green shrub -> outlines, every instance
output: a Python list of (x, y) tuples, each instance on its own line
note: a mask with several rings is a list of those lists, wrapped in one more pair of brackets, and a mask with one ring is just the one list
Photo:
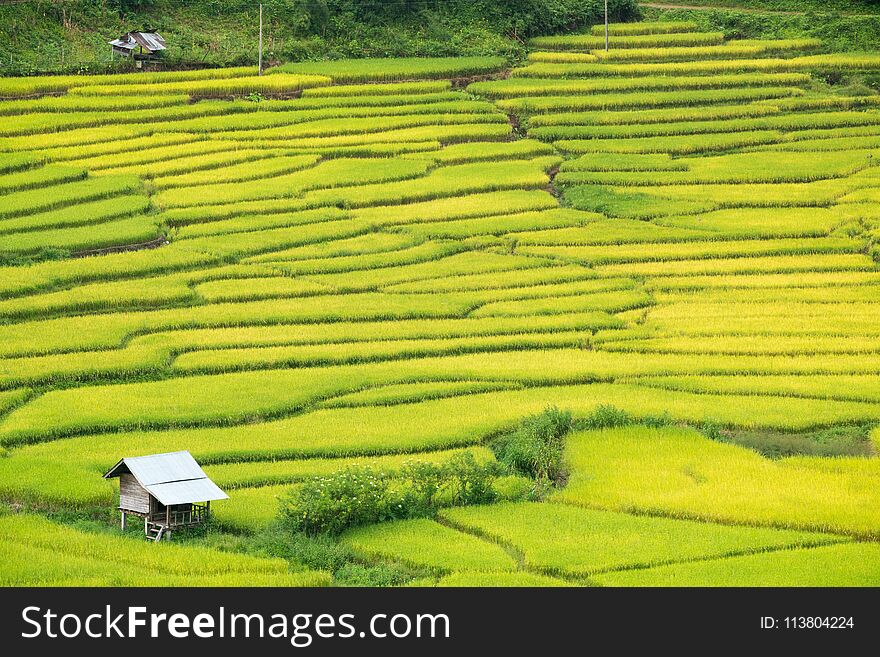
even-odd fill
[(551, 406), (542, 413), (526, 417), (514, 431), (497, 439), (493, 446), (497, 459), (512, 471), (541, 480), (559, 482), (565, 479), (566, 473), (563, 461), (564, 438), (572, 426), (572, 416), (570, 412), (560, 410)]
[(350, 467), (327, 476), (313, 478), (292, 490), (281, 502), (281, 511), (285, 524), (296, 531), (311, 536), (322, 534), (336, 535), (351, 527), (391, 520), (433, 516), (440, 507), (488, 503), (496, 499), (493, 484), (496, 472), (496, 464), (478, 462), (471, 453), (458, 453), (443, 463), (413, 462), (405, 464), (395, 476), (369, 467)]
[(591, 414), (578, 423), (579, 427), (594, 429), (619, 427), (627, 425), (633, 422), (632, 418), (629, 413), (613, 406), (604, 404), (598, 406)]
[(401, 586), (411, 581), (414, 577), (406, 567), (395, 564), (364, 565), (357, 563), (347, 563), (334, 573), (335, 584), (343, 586), (379, 587)]

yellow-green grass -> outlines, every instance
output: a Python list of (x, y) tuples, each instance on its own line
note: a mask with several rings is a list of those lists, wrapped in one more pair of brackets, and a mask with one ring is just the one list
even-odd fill
[[(649, 243), (678, 242), (705, 239), (716, 235), (699, 230), (665, 226), (638, 220), (622, 218), (606, 219), (602, 218), (586, 222), (582, 225), (564, 228), (553, 228), (506, 233), (506, 237), (516, 241), (518, 248), (533, 245), (592, 245), (601, 244), (618, 245), (632, 243), (641, 243), (645, 249)], [(529, 249), (519, 249), (524, 253)], [(516, 229), (515, 223), (511, 228)]]
[(408, 106), (393, 111), (383, 108), (348, 109), (342, 112), (323, 111), (282, 113), (277, 112), (243, 115), (235, 115), (221, 122), (213, 118), (195, 120), (185, 123), (178, 122), (168, 125), (169, 130), (185, 128), (209, 131), (221, 139), (258, 140), (284, 140), (288, 143), (309, 138), (353, 137), (360, 141), (371, 138), (376, 141), (376, 134), (383, 140), (387, 139), (383, 133), (426, 126), (441, 126), (461, 124), (483, 124), (504, 123), (506, 118), (486, 102), (455, 102)]
[(475, 219), (459, 219), (451, 221), (438, 221), (427, 224), (408, 225), (401, 228), (407, 234), (423, 239), (436, 239), (440, 238), (457, 239), (466, 239), (475, 235), (500, 235), (521, 231), (537, 231), (568, 226), (581, 226), (596, 220), (599, 215), (566, 208), (552, 208), (554, 209), (537, 212), (520, 212), (515, 214), (497, 215)]
[[(279, 268), (290, 273), (317, 274), (310, 279), (330, 286), (338, 291), (363, 291), (377, 289), (400, 283), (450, 276), (502, 271), (511, 271), (545, 266), (549, 261), (540, 258), (481, 250), (463, 250), (468, 245), (456, 242), (437, 241), (424, 243), (401, 252), (357, 257), (341, 257), (277, 264)], [(268, 261), (275, 260), (269, 255), (262, 259)], [(466, 297), (458, 296), (458, 300), (464, 302)]]
[[(16, 77), (4, 78), (0, 90), (0, 98), (13, 98), (67, 91), (75, 86), (97, 85), (114, 85), (151, 84), (163, 81), (201, 80), (251, 76), (257, 72), (255, 67), (234, 67), (232, 68), (218, 68), (168, 72), (143, 72), (103, 75), (76, 75)], [(141, 87), (132, 87), (136, 90)]]
[(555, 587), (570, 586), (571, 584), (562, 579), (521, 571), (513, 572), (457, 572), (441, 577), (436, 585), (442, 587), (474, 587), (487, 588), (510, 587)]
[(179, 586), (182, 577), (192, 586), (312, 586), (329, 584), (330, 575), (314, 571), (303, 570), (290, 572), (286, 561), (228, 553), (197, 546), (164, 543), (154, 546), (138, 539), (103, 533), (89, 533), (48, 521), (33, 515), (5, 515), (0, 520), (4, 533), (0, 548), (4, 556), (0, 570), (0, 581), (5, 586)]
[(726, 105), (734, 103), (796, 96), (804, 92), (796, 87), (763, 86), (759, 87), (729, 88), (679, 91), (664, 91), (620, 93), (598, 93), (582, 95), (556, 95), (528, 96), (499, 100), (495, 102), (501, 109), (518, 114), (537, 114), (562, 112), (592, 111), (622, 109), (627, 110), (702, 106), (715, 104)]
[[(251, 93), (274, 94), (291, 94), (306, 88), (328, 85), (332, 81), (329, 77), (318, 75), (277, 74), (270, 76), (237, 77), (223, 79), (193, 80), (170, 82), (143, 83), (137, 87), (137, 93), (144, 94), (167, 95), (172, 94), (187, 94), (193, 97), (211, 97), (246, 96)], [(95, 84), (88, 86), (77, 86), (71, 93), (86, 96), (116, 96), (119, 92), (119, 87), (114, 84)], [(99, 78), (94, 82), (102, 82)]]
[[(121, 278), (217, 264), (218, 259), (209, 255), (190, 252), (168, 245), (157, 251), (146, 251), (112, 254), (92, 258), (50, 261), (24, 266), (0, 266), (0, 296), (4, 297), (49, 289), (54, 287), (96, 281), (109, 281)], [(142, 201), (134, 200), (134, 208)], [(129, 195), (119, 199), (133, 199)]]
[(790, 274), (730, 275), (711, 275), (695, 277), (687, 276), (667, 276), (650, 279), (645, 285), (650, 289), (660, 291), (704, 290), (717, 288), (734, 289), (788, 288), (795, 289), (802, 287), (816, 287), (860, 284), (870, 286), (880, 282), (880, 272), (864, 271), (843, 271), (839, 272), (821, 272)]
[(607, 51), (593, 49), (592, 53), (599, 62), (644, 62), (657, 61), (661, 62), (688, 61), (710, 59), (721, 59), (754, 58), (764, 54), (813, 49), (821, 45), (821, 39), (790, 39), (788, 40), (748, 40), (733, 41), (720, 45), (614, 49)]
[[(660, 387), (671, 390), (727, 394), (751, 394), (845, 400), (865, 401), (875, 403), (880, 402), (880, 383), (875, 375), (840, 374), (836, 375), (788, 376), (771, 375), (751, 376), (709, 376), (647, 377), (639, 379), (639, 385)], [(874, 350), (876, 338), (802, 336), (797, 338), (787, 337), (773, 337), (766, 341), (772, 345), (780, 343), (798, 345), (788, 348), (792, 352), (799, 347), (801, 353), (807, 350), (807, 346), (811, 341), (818, 346), (809, 353), (833, 352), (835, 342), (844, 345), (837, 348), (843, 351), (848, 343), (854, 343), (850, 353), (857, 351), (860, 344), (865, 352)], [(758, 338), (736, 338), (724, 336), (721, 340), (722, 344), (738, 344), (748, 341), (754, 344), (751, 353), (760, 352), (762, 341)], [(711, 338), (700, 337), (698, 341), (711, 343)], [(781, 346), (775, 353), (782, 351)]]
[[(177, 431), (177, 438), (188, 434), (194, 442), (211, 437), (246, 435), (255, 429), (240, 421), (282, 415), (322, 399), (378, 384), (441, 380), (519, 380), (536, 386), (590, 379), (596, 375), (584, 366), (561, 373), (546, 372), (546, 366), (572, 359), (572, 350), (558, 350), (550, 357), (535, 359), (532, 352), (503, 368), (511, 359), (503, 354), (480, 354), (355, 366), (315, 368), (300, 372), (283, 370), (189, 377), (167, 381), (110, 385), (50, 392), (12, 411), (3, 422), (3, 439), (8, 443), (97, 430), (154, 427), (166, 429), (207, 422), (216, 427)], [(394, 416), (415, 418), (420, 411), (472, 406), (460, 420), (465, 425), (475, 420), (474, 414), (496, 399), (506, 403), (505, 411), (489, 411), (477, 426), (499, 428), (515, 419), (514, 411), (555, 402), (573, 404), (575, 409), (590, 409), (608, 399), (615, 402), (628, 393), (639, 396), (623, 405), (640, 415), (670, 413), (673, 418), (697, 422), (710, 418), (733, 425), (795, 429), (834, 423), (872, 421), (879, 416), (874, 403), (822, 401), (761, 395), (716, 395), (669, 391), (634, 385), (592, 384), (581, 386), (505, 391), (377, 408), (331, 409), (264, 423), (259, 435), (226, 444), (221, 454), (276, 449), (294, 455), (322, 453), (321, 447), (346, 453), (368, 453), (379, 448), (392, 451), (419, 444), (425, 448), (442, 445), (453, 446), (474, 440), (485, 432), (467, 435), (457, 426), (435, 428), (440, 432), (435, 438), (427, 426), (411, 436), (404, 424), (392, 429)], [(342, 430), (336, 435), (297, 435), (295, 442), (281, 434), (285, 426), (312, 425), (321, 418), (355, 418), (360, 414), (364, 419), (360, 436)], [(265, 385), (280, 389), (259, 399), (240, 398)], [(378, 443), (367, 440), (368, 417), (375, 417)], [(639, 367), (638, 360), (659, 360), (651, 357), (627, 358)], [(57, 449), (76, 443), (65, 441), (52, 444)], [(383, 418), (388, 418), (387, 434), (381, 435)], [(155, 434), (157, 439), (173, 436), (167, 432)], [(185, 400), (180, 398), (183, 389), (190, 391)], [(222, 425), (239, 425), (226, 430)]]
[[(174, 232), (177, 240), (215, 235), (235, 233), (257, 232), (269, 229), (308, 225), (315, 223), (338, 221), (351, 217), (347, 212), (335, 207), (322, 207), (309, 210), (270, 214), (248, 214), (228, 219), (221, 219), (190, 224), (184, 223)], [(173, 225), (177, 225), (183, 214), (179, 212), (162, 213), (159, 217)], [(318, 248), (321, 243), (317, 243), (312, 248)]]
[[(265, 100), (260, 102), (259, 111), (318, 110), (337, 108), (374, 107), (384, 107), (398, 109), (405, 105), (422, 104), (472, 100), (465, 92), (448, 90), (449, 83), (429, 83), (429, 89), (422, 91), (415, 85), (403, 84), (400, 89), (393, 85), (389, 93), (379, 94), (369, 93), (372, 88), (385, 86), (377, 84), (346, 86), (321, 87), (303, 91), (303, 97), (295, 99), (275, 100)], [(320, 91), (334, 91), (334, 93), (321, 96), (316, 93), (309, 97), (304, 96), (309, 92)]]
[(593, 63), (598, 61), (598, 57), (591, 53), (587, 52), (557, 51), (531, 51), (527, 57), (527, 61), (531, 62), (554, 63)]
[(84, 179), (87, 174), (87, 170), (68, 166), (51, 164), (46, 166), (0, 175), (0, 193), (6, 193), (51, 186)]
[(311, 191), (306, 193), (304, 197), (307, 202), (318, 204), (343, 204), (349, 207), (361, 207), (400, 202), (425, 201), (447, 196), (514, 189), (532, 189), (544, 187), (550, 180), (545, 172), (560, 160), (555, 155), (529, 160), (511, 160), (506, 162), (465, 164), (441, 167), (420, 178), (385, 184), (372, 184)]
[(345, 107), (310, 110), (298, 110), (294, 104), (285, 111), (256, 111), (253, 103), (227, 103), (212, 101), (218, 107), (217, 113), (225, 116), (206, 116), (186, 117), (148, 125), (144, 127), (155, 132), (182, 131), (207, 135), (213, 138), (248, 140), (295, 139), (352, 135), (366, 135), (418, 126), (436, 126), (467, 123), (477, 124), (501, 122), (495, 108), (484, 101), (457, 100), (446, 102), (422, 103), (375, 107)]
[(96, 111), (122, 111), (134, 109), (141, 109), (167, 107), (187, 104), (189, 100), (188, 96), (184, 94), (174, 95), (133, 95), (119, 96), (114, 98), (94, 97), (86, 97), (71, 95), (53, 96), (16, 100), (7, 100), (0, 105), (0, 115), (8, 116), (38, 112), (51, 112), (58, 113)]
[[(786, 98), (762, 103), (753, 103), (726, 105), (712, 105), (684, 108), (669, 108), (637, 110), (583, 111), (563, 111), (530, 116), (527, 123), (531, 127), (579, 125), (610, 126), (660, 124), (688, 121), (693, 123), (710, 122), (727, 119), (756, 117), (774, 115), (780, 112), (779, 106)], [(569, 166), (574, 169), (579, 168), (570, 161)]]
[[(696, 22), (688, 21), (640, 21), (631, 23), (609, 23), (608, 28), (609, 35), (617, 36), (680, 33), (695, 32), (700, 28)], [(602, 24), (591, 27), (591, 33), (595, 36), (603, 36), (606, 28)]]
[(783, 58), (731, 59), (696, 60), (680, 62), (640, 63), (584, 63), (570, 64), (534, 63), (512, 70), (511, 75), (517, 77), (559, 78), (577, 78), (597, 76), (616, 76), (693, 75), (756, 72), (873, 71), (880, 68), (880, 57), (875, 53), (836, 53)]
[(644, 92), (648, 91), (669, 92), (673, 91), (681, 93), (696, 90), (727, 89), (742, 87), (748, 89), (767, 86), (782, 87), (801, 85), (810, 81), (809, 76), (797, 73), (775, 74), (739, 74), (708, 76), (668, 77), (602, 78), (586, 80), (551, 78), (513, 77), (501, 80), (474, 83), (467, 88), (472, 94), (499, 99), (517, 99), (534, 96), (603, 95), (626, 95), (620, 92)]
[(640, 289), (561, 296), (551, 296), (524, 300), (489, 302), (471, 312), (470, 316), (476, 317), (487, 316), (517, 316), (551, 314), (574, 312), (603, 311), (613, 313), (651, 305), (651, 297)]
[(699, 214), (677, 217), (664, 217), (653, 220), (664, 225), (712, 232), (730, 236), (762, 238), (789, 236), (817, 236), (827, 234), (841, 222), (840, 211), (835, 208), (804, 207), (795, 209), (781, 208), (734, 208)]
[[(53, 353), (60, 355), (91, 349), (114, 349), (124, 346), (131, 337), (131, 346), (169, 343), (181, 349), (196, 348), (297, 344), (321, 342), (414, 338), (435, 338), (474, 335), (494, 335), (529, 331), (619, 327), (621, 321), (600, 313), (533, 318), (531, 325), (526, 319), (508, 318), (465, 319), (448, 317), (428, 319), (377, 318), (372, 321), (362, 316), (348, 321), (338, 320), (299, 322), (295, 304), (252, 302), (243, 304), (217, 304), (216, 308), (193, 309), (186, 312), (204, 311), (186, 318), (181, 316), (182, 311), (105, 315), (98, 319), (86, 316), (51, 319), (0, 327), (4, 339), (1, 344), (4, 357)], [(137, 334), (166, 330), (176, 333), (138, 338)], [(114, 356), (113, 351), (105, 351), (105, 356)], [(99, 361), (100, 353), (90, 352)]]
[(0, 248), (0, 252), (23, 254), (37, 252), (43, 249), (60, 249), (77, 252), (122, 245), (134, 245), (148, 242), (157, 239), (161, 234), (152, 217), (146, 215), (127, 219), (112, 220), (102, 223), (100, 227), (86, 226), (48, 229), (4, 234)]
[[(279, 156), (280, 154), (260, 149), (237, 149), (187, 157), (182, 157), (160, 162), (123, 165), (98, 171), (93, 175), (116, 175), (135, 174), (147, 180), (179, 175), (183, 177), (196, 171), (205, 174), (210, 170), (215, 173), (214, 179), (208, 178), (209, 182), (224, 182), (224, 169), (232, 169), (237, 165), (250, 168), (254, 176), (262, 174), (268, 177), (286, 173), (302, 168), (301, 158)], [(232, 180), (246, 180), (250, 178), (246, 175), (241, 175), (240, 169), (232, 175)], [(152, 182), (152, 189), (160, 187), (161, 183)], [(182, 184), (199, 184), (195, 181)]]
[(691, 290), (684, 292), (654, 292), (653, 297), (658, 304), (671, 304), (713, 299), (714, 301), (763, 303), (774, 302), (786, 303), (791, 302), (819, 303), (824, 304), (848, 302), (859, 303), (877, 301), (880, 296), (880, 288), (862, 285), (846, 286), (842, 285), (833, 290), (827, 286), (811, 287), (804, 285), (794, 289), (771, 288), (767, 289), (744, 289), (725, 291), (716, 290), (703, 292)]
[(186, 276), (172, 275), (167, 277), (147, 278), (80, 285), (67, 290), (0, 300), (0, 317), (17, 318), (32, 316), (50, 316), (60, 312), (85, 311), (104, 311), (129, 307), (153, 307), (169, 303), (197, 300), (196, 294), (191, 289)]
[(734, 149), (767, 144), (775, 144), (783, 137), (781, 132), (770, 130), (732, 133), (716, 133), (669, 137), (670, 136), (611, 139), (575, 139), (554, 141), (554, 145), (564, 152), (575, 154), (594, 153), (665, 153), (673, 155), (687, 155), (728, 151)]
[(598, 171), (685, 171), (688, 167), (687, 163), (674, 159), (668, 154), (664, 153), (654, 154), (615, 154), (611, 153), (599, 157), (595, 155), (587, 155), (568, 160), (562, 163), (559, 172)]
[(439, 93), (448, 91), (452, 86), (449, 80), (424, 80), (423, 81), (388, 83), (376, 83), (337, 85), (308, 88), (303, 90), (302, 97), (310, 99), (317, 98), (364, 97), (372, 97), (393, 95), (412, 94)]
[(268, 252), (274, 252), (272, 259), (284, 260), (286, 255), (281, 250), (302, 245), (349, 238), (367, 233), (370, 227), (347, 219), (341, 219), (337, 221), (322, 221), (298, 225), (235, 233), (234, 239), (225, 235), (179, 236), (181, 245), (185, 248), (220, 255), (226, 258), (235, 258), (252, 257)]
[(426, 163), (413, 160), (387, 159), (380, 160), (342, 159), (319, 163), (319, 157), (304, 155), (291, 158), (289, 166), (304, 170), (263, 179), (258, 186), (248, 181), (243, 182), (223, 183), (178, 187), (161, 191), (153, 197), (157, 206), (166, 208), (237, 202), (253, 200), (297, 197), (307, 190), (328, 186), (359, 185), (397, 180), (417, 176), (425, 173), (428, 167)]
[(141, 189), (141, 181), (135, 176), (108, 176), (106, 177), (92, 178), (65, 184), (53, 185), (48, 187), (14, 192), (4, 195), (0, 202), (0, 218), (13, 217), (63, 207), (77, 203), (97, 200), (136, 192)]
[(547, 267), (517, 269), (512, 271), (493, 272), (482, 274), (456, 274), (448, 277), (427, 279), (388, 286), (384, 290), (392, 292), (445, 292), (472, 290), (501, 290), (523, 286), (549, 285), (591, 279), (596, 276), (589, 268), (578, 265), (559, 265), (549, 262)]
[(26, 388), (18, 389), (0, 391), (0, 413), (4, 413), (25, 400), (31, 394), (30, 390)]
[(558, 203), (553, 196), (544, 191), (534, 190), (514, 190), (467, 194), (458, 194), (449, 197), (400, 205), (379, 206), (355, 209), (352, 213), (353, 217), (379, 226), (416, 225), (444, 221), (519, 213), (536, 210), (541, 210), (558, 207)]
[(282, 151), (277, 151), (258, 149), (243, 149), (237, 152), (226, 154), (218, 154), (213, 157), (188, 158), (176, 165), (165, 164), (160, 168), (145, 168), (152, 176), (152, 185), (154, 189), (161, 190), (176, 187), (194, 187), (274, 178), (302, 169), (306, 156), (300, 155), (287, 155)]
[(290, 483), (280, 484), (238, 489), (231, 491), (230, 499), (216, 504), (212, 510), (212, 514), (215, 520), (222, 528), (238, 532), (256, 532), (268, 526), (279, 517), (279, 500), (285, 496), (292, 488)]
[[(639, 34), (616, 34), (608, 38), (613, 49), (643, 48), (652, 47), (699, 46), (722, 43), (725, 36), (719, 32), (692, 32), (688, 31)], [(532, 38), (529, 42), (530, 47), (551, 50), (563, 50), (588, 51), (604, 47), (604, 38), (596, 35), (565, 35), (563, 36), (546, 36)]]
[(277, 128), (216, 133), (219, 138), (238, 140), (251, 147), (283, 148), (304, 153), (318, 153), (343, 156), (347, 154), (369, 153), (380, 147), (384, 152), (379, 155), (395, 154), (390, 145), (398, 144), (397, 149), (408, 144), (418, 144), (423, 151), (427, 142), (438, 142), (442, 144), (450, 144), (474, 141), (501, 141), (509, 138), (513, 128), (505, 121), (499, 121), (494, 114), (480, 113), (478, 122), (472, 123), (463, 122), (464, 115), (451, 115), (443, 122), (434, 121), (417, 126), (354, 134), (288, 138), (286, 134), (286, 128)]
[(431, 569), (441, 573), (456, 571), (510, 571), (516, 569), (518, 563), (500, 546), (460, 532), (429, 519), (414, 519), (379, 524), (351, 530), (342, 535), (342, 542), (367, 557), (399, 560), (413, 566)]
[[(522, 351), (539, 348), (576, 347), (585, 341), (586, 333), (579, 331), (572, 332), (530, 333), (517, 335), (429, 340), (387, 340), (372, 342), (342, 343), (326, 343), (309, 345), (197, 351), (181, 355), (174, 360), (172, 367), (174, 371), (182, 373), (217, 372), (274, 367), (305, 367), (318, 365), (369, 362), (477, 352)], [(489, 316), (494, 310), (494, 316), (505, 316), (503, 307), (496, 309), (493, 303), (487, 313), (473, 313), (475, 317)], [(574, 303), (581, 312), (595, 309), (596, 303)], [(557, 312), (554, 298), (546, 301), (547, 313)], [(515, 307), (507, 311), (512, 315), (528, 315), (532, 313), (520, 311)]]
[(692, 276), (718, 274), (771, 274), (802, 271), (807, 273), (845, 271), (858, 271), (869, 272), (874, 271), (875, 265), (868, 256), (860, 254), (814, 254), (810, 255), (785, 255), (760, 257), (721, 258), (656, 262), (628, 263), (604, 265), (596, 268), (601, 275), (632, 276)]
[(516, 549), (523, 554), (525, 567), (553, 575), (582, 576), (604, 571), (634, 568), (790, 547), (812, 546), (846, 539), (830, 535), (763, 528), (741, 527), (666, 518), (657, 518), (581, 508), (567, 504), (521, 502), (441, 510), (440, 517), (455, 526)]
[(448, 145), (437, 151), (413, 154), (403, 156), (409, 158), (428, 159), (440, 164), (456, 164), (479, 161), (509, 159), (524, 159), (553, 154), (553, 149), (549, 145), (535, 140), (525, 139), (519, 139), (511, 142), (481, 142), (454, 144)]
[[(68, 162), (74, 160), (83, 160), (111, 155), (111, 164), (118, 163), (118, 159), (113, 159), (114, 154), (118, 153), (119, 145), (114, 140), (91, 142), (87, 139), (82, 142), (53, 148), (45, 148), (34, 152), (53, 162)], [(169, 146), (193, 143), (206, 140), (206, 136), (179, 132), (157, 133), (146, 136), (136, 137), (126, 140), (126, 144), (137, 153), (137, 157), (147, 157), (158, 149)], [(98, 131), (85, 131), (107, 134), (112, 134), (112, 129), (103, 128)], [(36, 158), (29, 152), (24, 154)], [(84, 131), (74, 131), (81, 135)]]
[(5, 233), (18, 231), (98, 224), (107, 220), (144, 212), (149, 208), (150, 202), (148, 196), (131, 194), (92, 202), (80, 203), (54, 210), (23, 215), (14, 218), (0, 220), (0, 233)]
[(198, 117), (211, 117), (204, 119), (209, 124), (218, 116), (241, 112), (254, 112), (257, 108), (253, 105), (237, 104), (215, 101), (146, 109), (134, 109), (112, 112), (102, 110), (61, 113), (50, 111), (23, 114), (5, 117), (0, 134), (5, 137), (48, 133), (83, 128), (124, 124), (133, 124), (156, 123), (155, 130), (165, 130), (168, 126), (188, 125), (187, 120)]
[(727, 133), (763, 130), (779, 130), (785, 132), (810, 129), (826, 130), (846, 126), (873, 126), (880, 122), (880, 114), (862, 111), (823, 112), (780, 114), (750, 118), (738, 118), (708, 121), (677, 121), (636, 124), (597, 125), (555, 125), (529, 129), (529, 136), (542, 140), (610, 138), (643, 137), (708, 133)]
[[(324, 409), (280, 420), (238, 426), (113, 433), (78, 437), (18, 448), (0, 462), (0, 493), (6, 499), (42, 504), (77, 506), (112, 503), (114, 487), (99, 476), (123, 454), (130, 456), (187, 449), (203, 464), (274, 459), (358, 456), (447, 449), (471, 445), (489, 435), (514, 425), (522, 416), (540, 411), (552, 404), (575, 411), (578, 415), (591, 413), (599, 404), (611, 404), (639, 416), (658, 416), (666, 413), (673, 420), (698, 423), (710, 418), (722, 423), (747, 427), (792, 430), (850, 422), (877, 421), (876, 404), (806, 400), (767, 396), (694, 394), (627, 385), (592, 385), (535, 387), (524, 390), (502, 391), (388, 406)], [(828, 508), (834, 522), (860, 528), (861, 519)], [(844, 505), (858, 495), (860, 476), (847, 483), (852, 491), (837, 500)], [(436, 358), (420, 380), (440, 380)], [(462, 380), (469, 375), (458, 363), (450, 380)], [(398, 377), (396, 381), (419, 380), (408, 371), (409, 377)], [(753, 452), (741, 450), (748, 458), (762, 458)], [(542, 363), (539, 372), (546, 377), (548, 363)], [(748, 495), (748, 490), (740, 489), (739, 495)], [(497, 361), (499, 368), (510, 360)], [(870, 498), (877, 488), (865, 493)], [(815, 481), (812, 471), (806, 478)]]
[(631, 427), (579, 433), (569, 437), (565, 453), (573, 471), (568, 486), (556, 494), (556, 499), (587, 507), (762, 526), (768, 526), (876, 537), (878, 525), (875, 482), (852, 472), (823, 472), (775, 463), (748, 449), (710, 440), (693, 429)]
[(270, 70), (269, 73), (287, 73), (311, 75), (328, 76), (338, 83), (353, 83), (371, 81), (385, 81), (440, 78), (452, 78), (486, 74), (498, 71), (503, 68), (506, 62), (504, 58), (498, 57), (476, 56), (472, 57), (430, 57), (345, 59), (341, 60), (289, 63)]
[[(351, 216), (376, 226), (394, 225), (471, 217), (483, 217), (500, 213), (512, 213), (556, 207), (559, 203), (545, 191), (512, 189), (503, 191), (460, 195), (428, 201), (414, 202), (403, 205), (356, 208)], [(308, 203), (286, 199), (272, 199), (261, 201), (244, 201), (219, 205), (207, 205), (169, 210), (162, 214), (163, 220), (172, 225), (181, 225), (217, 221), (234, 217), (261, 215), (290, 212), (310, 207)]]
[(395, 384), (377, 387), (335, 397), (320, 405), (324, 408), (391, 405), (486, 392), (495, 390), (514, 389), (521, 388), (517, 383), (478, 381), (436, 381), (423, 383)]
[(0, 173), (7, 173), (25, 170), (43, 165), (46, 161), (46, 157), (36, 155), (32, 153), (22, 153), (4, 152), (0, 154)]
[(824, 237), (820, 238), (792, 238), (696, 241), (663, 243), (653, 242), (648, 246), (641, 244), (606, 246), (527, 246), (520, 248), (518, 252), (588, 263), (603, 264), (607, 263), (657, 261), (669, 263), (679, 260), (768, 256), (799, 254), (858, 253), (865, 247), (862, 241), (848, 238)]
[(442, 463), (452, 456), (465, 453), (473, 455), (478, 462), (490, 462), (495, 459), (493, 453), (486, 447), (475, 447), (471, 448), (410, 454), (397, 454), (386, 456), (347, 458), (319, 458), (295, 460), (283, 460), (220, 464), (206, 466), (205, 471), (211, 479), (221, 487), (232, 489), (269, 486), (275, 486), (297, 482), (315, 476), (325, 476), (349, 467), (360, 466), (370, 467), (385, 472), (395, 472), (408, 463)]
[(706, 561), (663, 566), (648, 569), (601, 574), (593, 580), (600, 585), (632, 587), (643, 586), (684, 586), (688, 587), (711, 586), (742, 587), (836, 587), (877, 586), (880, 581), (880, 546), (874, 543), (850, 543), (805, 549), (787, 550)]

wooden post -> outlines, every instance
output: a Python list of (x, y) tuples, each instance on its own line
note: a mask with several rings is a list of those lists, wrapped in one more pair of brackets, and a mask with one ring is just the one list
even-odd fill
[(605, 43), (605, 47), (606, 53), (609, 49), (609, 30), (608, 7), (608, 0), (605, 0)]
[(210, 499), (206, 504), (205, 521), (209, 520), (210, 516)]
[(170, 527), (170, 505), (166, 507), (166, 527)]
[(121, 515), (121, 524), (120, 526), (122, 531), (124, 532), (126, 528), (126, 512), (122, 510)]
[(263, 42), (263, 6), (261, 2), (259, 8), (259, 48), (258, 71), (258, 75), (262, 75), (262, 64)]

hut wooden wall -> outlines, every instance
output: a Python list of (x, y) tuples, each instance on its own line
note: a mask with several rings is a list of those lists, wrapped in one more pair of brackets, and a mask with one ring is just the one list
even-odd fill
[(150, 512), (150, 498), (149, 494), (137, 481), (133, 475), (129, 474), (122, 474), (120, 477), (120, 508), (124, 510), (128, 510), (146, 514)]

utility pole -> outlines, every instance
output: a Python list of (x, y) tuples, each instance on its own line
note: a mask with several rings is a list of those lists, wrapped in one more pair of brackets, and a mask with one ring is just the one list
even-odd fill
[(609, 49), (609, 30), (608, 7), (608, 0), (605, 0), (604, 6), (605, 10), (605, 47), (606, 53)]
[(262, 75), (262, 64), (263, 42), (263, 6), (261, 2), (259, 8), (259, 52), (258, 71), (258, 75)]

